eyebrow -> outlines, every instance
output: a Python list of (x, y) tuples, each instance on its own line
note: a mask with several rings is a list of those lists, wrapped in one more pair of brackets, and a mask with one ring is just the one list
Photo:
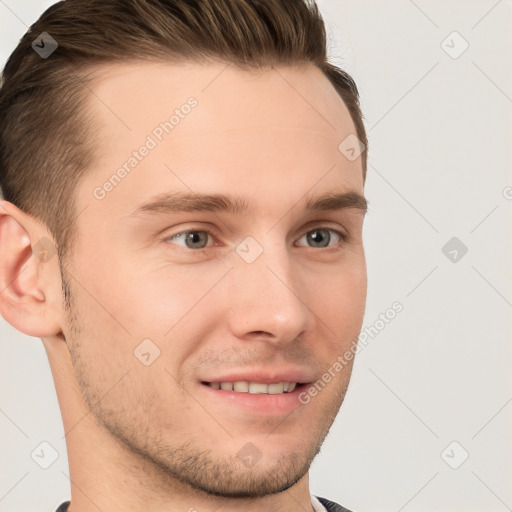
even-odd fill
[[(247, 213), (249, 205), (243, 197), (220, 194), (202, 194), (175, 192), (160, 194), (154, 197), (148, 202), (138, 207), (129, 217), (135, 217), (146, 215), (160, 215), (183, 212), (209, 212), (237, 214)], [(348, 192), (333, 192), (319, 196), (309, 196), (305, 198), (305, 210), (310, 211), (331, 211), (351, 208), (356, 209), (366, 215), (368, 208), (368, 203), (365, 197), (357, 192), (350, 191)]]

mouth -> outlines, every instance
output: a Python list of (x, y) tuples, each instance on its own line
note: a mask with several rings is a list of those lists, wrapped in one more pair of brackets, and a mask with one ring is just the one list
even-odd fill
[[(210, 404), (226, 417), (232, 417), (242, 421), (250, 414), (252, 420), (257, 418), (282, 417), (299, 408), (310, 410), (301, 400), (301, 396), (314, 381), (318, 372), (312, 368), (289, 365), (260, 367), (233, 368), (216, 374), (203, 374), (197, 382), (198, 390)], [(300, 413), (293, 418), (302, 417)]]
[(265, 382), (237, 381), (209, 382), (202, 381), (202, 384), (210, 387), (215, 390), (228, 391), (239, 393), (245, 393), (257, 395), (262, 394), (278, 395), (283, 394), (292, 393), (296, 388), (304, 385), (303, 383), (291, 382), (263, 383)]
[(304, 406), (300, 399), (300, 394), (308, 387), (308, 383), (292, 381), (268, 382), (241, 380), (201, 381), (199, 386), (210, 404), (216, 403), (227, 416), (241, 414), (262, 417), (282, 417), (289, 414), (294, 410)]

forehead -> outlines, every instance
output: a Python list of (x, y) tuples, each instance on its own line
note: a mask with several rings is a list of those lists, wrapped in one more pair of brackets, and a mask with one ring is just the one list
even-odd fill
[[(292, 202), (316, 186), (325, 191), (332, 187), (362, 192), (362, 172), (360, 159), (351, 162), (337, 149), (341, 142), (356, 131), (347, 108), (326, 77), (312, 64), (243, 71), (221, 62), (179, 64), (135, 62), (100, 67), (92, 81), (87, 107), (94, 120), (97, 141), (96, 163), (79, 188), (78, 208), (89, 207), (100, 216), (130, 213), (138, 203), (156, 194), (176, 190), (207, 193), (232, 192), (240, 196), (271, 200), (272, 194), (285, 192)], [(98, 186), (105, 190), (105, 197), (99, 200), (93, 196)]]

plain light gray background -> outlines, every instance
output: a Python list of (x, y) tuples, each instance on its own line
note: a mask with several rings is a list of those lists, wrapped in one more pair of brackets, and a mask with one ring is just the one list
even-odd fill
[[(328, 438), (311, 471), (311, 492), (332, 499), (355, 511), (512, 511), (512, 390), (511, 381), (512, 245), (511, 240), (512, 184), (511, 165), (512, 105), (511, 48), (512, 8), (511, 1), (357, 0), (324, 0), (319, 3), (329, 30), (333, 58), (353, 75), (359, 85), (371, 147), (366, 193), (371, 205), (364, 229), (370, 285), (364, 327), (379, 326), (375, 321), (398, 300), (404, 309), (358, 353), (348, 395)], [(69, 494), (68, 470), (62, 424), (48, 363), (40, 340), (23, 336), (0, 318), (0, 354), (2, 383), (0, 399), (0, 512), (53, 511)], [(25, 30), (53, 1), (0, 0), (0, 62), (4, 62)], [(59, 454), (57, 461), (44, 471), (29, 456), (43, 440), (51, 444)], [(442, 247), (455, 236), (455, 246)], [(468, 248), (463, 256), (461, 242)]]

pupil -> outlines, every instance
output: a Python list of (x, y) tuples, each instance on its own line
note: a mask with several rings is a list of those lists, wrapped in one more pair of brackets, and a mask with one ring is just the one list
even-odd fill
[(200, 242), (204, 242), (204, 233), (196, 232), (192, 232), (190, 233), (189, 233), (186, 240), (187, 242), (187, 246), (193, 245), (192, 246), (192, 247), (197, 249), (196, 244), (200, 243), (201, 247), (204, 245)]
[(322, 244), (322, 240), (328, 244), (330, 240), (330, 236), (328, 232), (325, 231), (327, 230), (313, 230), (309, 236), (310, 240), (313, 244), (314, 245), (318, 246), (318, 244)]

